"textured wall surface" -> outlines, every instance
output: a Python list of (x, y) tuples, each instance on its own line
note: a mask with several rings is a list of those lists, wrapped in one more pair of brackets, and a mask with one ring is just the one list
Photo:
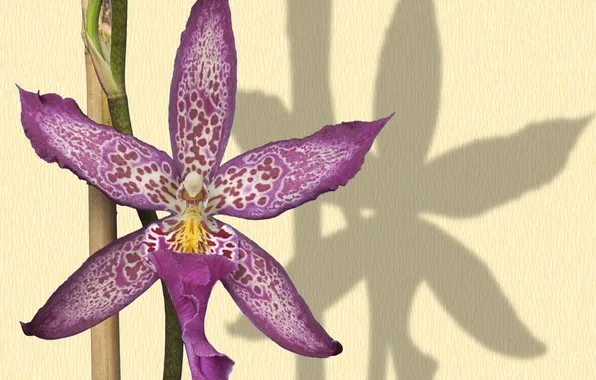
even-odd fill
[[(213, 345), (236, 361), (232, 379), (588, 379), (594, 376), (596, 268), (595, 241), (596, 122), (590, 118), (596, 109), (596, 3), (589, 1), (387, 0), (276, 0), (250, 1), (230, 0), (238, 53), (238, 91), (236, 121), (226, 158), (269, 141), (311, 134), (325, 124), (354, 119), (370, 119), (398, 112), (380, 136), (362, 170), (349, 186), (273, 220), (254, 222), (226, 219), (260, 244), (285, 265), (302, 294), (331, 335), (343, 343), (344, 353), (324, 361), (300, 358), (264, 338), (245, 319), (220, 285), (214, 290), (207, 319), (207, 332)], [(15, 82), (27, 90), (58, 93), (75, 99), (85, 109), (85, 79), (79, 3), (32, 0), (25, 3), (1, 2), (0, 83), (0, 190), (3, 222), (0, 231), (0, 378), (7, 379), (86, 379), (90, 375), (89, 332), (56, 342), (23, 336), (18, 321), (28, 321), (54, 291), (87, 257), (87, 187), (75, 175), (37, 158), (20, 126), (20, 107)], [(128, 89), (135, 135), (169, 152), (167, 106), (173, 59), (192, 1), (129, 2)], [(158, 379), (161, 375), (163, 324), (161, 291), (157, 285), (121, 313), (122, 379)], [(119, 208), (119, 236), (138, 228), (138, 222), (132, 209)]]

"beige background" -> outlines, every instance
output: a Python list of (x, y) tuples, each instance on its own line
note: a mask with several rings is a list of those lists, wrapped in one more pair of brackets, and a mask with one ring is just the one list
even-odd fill
[[(308, 135), (327, 123), (397, 114), (380, 136), (361, 173), (347, 187), (273, 220), (255, 222), (227, 219), (285, 264), (299, 289), (331, 335), (344, 344), (344, 354), (324, 361), (299, 358), (258, 335), (219, 285), (211, 299), (207, 328), (211, 343), (236, 361), (232, 379), (431, 379), (460, 379), (593, 379), (596, 339), (595, 226), (596, 123), (588, 118), (596, 109), (596, 4), (592, 1), (382, 0), (231, 1), (239, 64), (236, 122), (227, 158), (270, 140)], [(83, 262), (87, 254), (87, 187), (73, 175), (36, 157), (20, 127), (18, 95), (15, 85), (72, 97), (85, 109), (85, 84), (79, 3), (32, 0), (25, 3), (1, 2), (0, 111), (2, 118), (0, 159), (2, 216), (0, 264), (0, 379), (86, 379), (90, 374), (89, 332), (61, 341), (45, 341), (23, 336), (18, 321), (28, 321), (58, 285)], [(167, 106), (173, 58), (192, 0), (130, 2), (128, 86), (135, 135), (169, 152)], [(121, 313), (122, 379), (160, 379), (163, 335), (161, 291), (157, 285)], [(133, 211), (119, 207), (119, 236), (139, 227)]]

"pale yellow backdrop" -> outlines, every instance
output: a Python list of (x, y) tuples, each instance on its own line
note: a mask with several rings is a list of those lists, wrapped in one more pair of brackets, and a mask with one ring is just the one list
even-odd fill
[[(595, 240), (596, 123), (590, 117), (596, 109), (596, 5), (595, 1), (359, 0), (230, 0), (238, 53), (238, 110), (227, 158), (270, 140), (308, 135), (326, 123), (381, 117), (393, 111), (398, 113), (381, 134), (360, 175), (347, 187), (273, 220), (254, 222), (228, 219), (282, 262), (324, 326), (345, 348), (340, 356), (325, 360), (303, 359), (278, 347), (249, 325), (220, 285), (213, 291), (206, 328), (212, 344), (237, 362), (231, 379), (591, 379), (595, 377), (596, 315)], [(72, 96), (85, 110), (85, 84), (79, 1), (1, 1), (0, 112), (2, 116), (0, 162), (2, 218), (0, 233), (0, 379), (87, 379), (90, 373), (89, 332), (56, 342), (23, 336), (18, 321), (28, 321), (56, 288), (87, 256), (87, 187), (73, 175), (36, 157), (18, 121), (20, 110), (15, 82), (26, 89)], [(135, 135), (169, 152), (167, 104), (174, 55), (192, 0), (130, 2), (128, 86)], [(122, 379), (158, 379), (161, 375), (163, 322), (161, 292), (157, 285), (121, 313)], [(140, 226), (133, 211), (119, 207), (119, 236)]]

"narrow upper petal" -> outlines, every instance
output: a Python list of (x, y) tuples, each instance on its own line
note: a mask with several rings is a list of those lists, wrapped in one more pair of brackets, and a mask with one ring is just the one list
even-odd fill
[(147, 258), (155, 268), (161, 279), (165, 282), (177, 313), (190, 366), (193, 380), (226, 380), (231, 372), (234, 362), (225, 355), (221, 354), (208, 342), (204, 329), (204, 324), (208, 301), (213, 286), (222, 277), (236, 269), (236, 263), (222, 256), (210, 255), (182, 254), (170, 251), (160, 250), (149, 254)]
[(315, 319), (307, 305), (296, 289), (283, 267), (265, 251), (255, 243), (236, 230), (239, 244), (237, 264), (238, 268), (235, 272), (222, 278), (222, 282), (234, 300), (243, 312), (257, 328), (279, 345), (295, 353), (312, 357), (327, 357), (337, 355), (343, 351), (340, 343), (332, 339)]
[(243, 154), (229, 161), (221, 167), (208, 188), (209, 203), (204, 211), (209, 214), (217, 213), (251, 219), (262, 219), (274, 217), (285, 211), (317, 198), (320, 194), (337, 189), (341, 185), (345, 185), (359, 170), (376, 136), (392, 116), (372, 122), (352, 122), (326, 126), (314, 134), (303, 139), (295, 139), (271, 143)]
[(89, 257), (81, 267), (76, 271), (57, 289), (29, 323), (22, 323), (23, 332), (27, 335), (33, 335), (45, 339), (58, 339), (79, 333), (101, 322), (122, 309), (139, 296), (153, 284), (158, 277), (146, 264), (141, 254), (141, 249), (144, 231), (139, 230), (113, 242)]
[(57, 162), (60, 167), (68, 168), (80, 178), (87, 181), (96, 187), (117, 203), (141, 209), (162, 210), (175, 211), (177, 206), (176, 193), (178, 186), (176, 169), (171, 158), (164, 152), (131, 136), (122, 134), (112, 128), (95, 123), (83, 114), (73, 99), (68, 98), (64, 99), (55, 94), (40, 95), (20, 89), (22, 109), (22, 122), (25, 132), (37, 154), (47, 162)]
[(174, 159), (183, 178), (191, 171), (197, 172), (205, 177), (205, 183), (211, 178), (211, 171), (219, 166), (230, 134), (235, 107), (236, 85), (236, 53), (228, 0), (198, 0), (193, 7), (184, 32), (181, 37), (181, 43), (177, 52), (170, 92), (169, 119), (171, 141)]

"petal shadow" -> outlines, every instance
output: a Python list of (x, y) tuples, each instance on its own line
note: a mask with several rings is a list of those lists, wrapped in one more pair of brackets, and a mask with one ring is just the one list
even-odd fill
[(441, 304), (460, 326), (468, 332), (474, 339), (490, 349), (513, 357), (526, 358), (542, 355), (546, 352), (546, 346), (536, 338), (523, 323), (487, 266), (471, 251), (442, 231), (425, 222), (418, 223), (419, 233), (428, 238), (423, 241), (424, 247), (419, 252), (423, 268), (424, 278)]
[(425, 167), (424, 174), (425, 182), (429, 185), (424, 187), (425, 193), (422, 211), (437, 213), (454, 217), (467, 217), (477, 215), (516, 199), (529, 191), (536, 190), (552, 181), (563, 169), (579, 137), (592, 118), (591, 116), (574, 119), (559, 119), (530, 124), (520, 131), (509, 136), (480, 140), (448, 152), (436, 158)]

